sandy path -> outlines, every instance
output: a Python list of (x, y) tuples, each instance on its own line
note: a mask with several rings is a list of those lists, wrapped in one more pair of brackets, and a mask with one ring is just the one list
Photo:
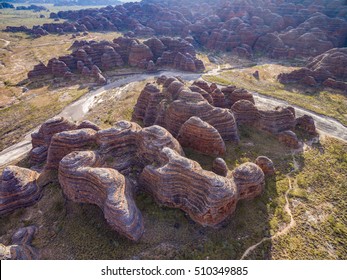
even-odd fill
[(4, 42), (4, 46), (3, 44), (2, 48), (6, 48), (11, 42), (7, 40), (3, 39), (0, 39), (0, 41), (3, 41)]
[[(266, 241), (271, 241), (279, 237), (280, 236), (287, 234), (296, 224), (292, 213), (290, 207), (290, 203), (288, 198), (289, 192), (293, 189), (292, 180), (291, 174), (299, 170), (300, 167), (295, 158), (295, 156), (296, 152), (293, 152), (292, 155), (294, 166), (294, 168), (290, 173), (286, 174), (289, 183), (289, 187), (285, 194), (285, 198), (286, 202), (284, 209), (286, 212), (290, 217), (290, 223), (286, 225), (287, 226), (272, 236), (270, 237), (265, 237), (257, 243), (249, 247), (244, 253), (241, 258), (241, 260), (245, 259), (249, 254), (251, 252), (255, 250), (255, 249)], [(294, 183), (296, 184), (296, 179), (294, 179)]]

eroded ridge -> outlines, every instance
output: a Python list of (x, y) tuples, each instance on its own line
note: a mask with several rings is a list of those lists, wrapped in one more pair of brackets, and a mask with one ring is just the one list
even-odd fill
[(232, 172), (232, 176), (227, 178), (202, 169), (200, 165), (196, 162), (181, 156), (174, 151), (168, 148), (163, 148), (159, 166), (147, 165), (141, 174), (139, 180), (140, 185), (144, 187), (146, 191), (153, 195), (158, 202), (167, 206), (181, 209), (188, 213), (193, 220), (205, 226), (216, 226), (223, 221), (232, 213), (235, 211), (238, 200), (243, 199), (249, 199), (261, 194), (264, 189), (264, 174), (258, 166), (252, 163), (247, 163), (241, 166)]
[(107, 83), (107, 71), (131, 66), (151, 72), (168, 67), (183, 71), (198, 72), (203, 72), (205, 69), (204, 62), (197, 58), (195, 48), (191, 43), (186, 40), (178, 38), (163, 37), (159, 38), (153, 37), (143, 42), (137, 39), (128, 37), (120, 37), (110, 41), (105, 41), (100, 42), (92, 41), (75, 41), (72, 47), (73, 50), (71, 54), (50, 59), (46, 66), (41, 62), (28, 72), (28, 78), (33, 81), (49, 76), (65, 80), (69, 80), (80, 77), (94, 80), (98, 84), (102, 85)]
[(305, 115), (296, 119), (295, 109), (291, 107), (279, 107), (269, 110), (262, 110), (257, 107), (252, 94), (244, 89), (231, 86), (218, 88), (216, 84), (210, 84), (202, 80), (194, 81), (192, 85), (187, 84), (179, 78), (162, 76), (157, 79), (156, 83), (148, 83), (142, 91), (135, 106), (132, 118), (134, 121), (141, 122), (145, 127), (155, 124), (166, 128), (173, 136), (177, 138), (182, 146), (191, 148), (201, 153), (214, 156), (224, 154), (225, 141), (239, 142), (238, 125), (251, 126), (275, 135), (279, 141), (292, 148), (300, 148), (300, 143), (293, 129), (298, 128), (312, 135), (316, 134), (316, 128), (313, 118)]
[(66, 196), (73, 201), (80, 203), (86, 203), (95, 204), (101, 208), (107, 221), (113, 229), (130, 239), (137, 241), (142, 236), (144, 228), (142, 216), (134, 201), (131, 185), (127, 179), (115, 169), (102, 167), (105, 165), (104, 161), (98, 153), (89, 151), (73, 152), (68, 155), (60, 162), (59, 171), (59, 182)]
[[(105, 130), (100, 130), (89, 128), (80, 128), (76, 125), (74, 130), (60, 131), (66, 128), (65, 124), (58, 129), (56, 133), (47, 138), (48, 153), (47, 160), (41, 174), (31, 170), (15, 167), (9, 170), (16, 171), (15, 176), (6, 176), (8, 171), (4, 171), (2, 186), (10, 185), (7, 181), (14, 182), (18, 190), (33, 190), (33, 196), (30, 191), (22, 199), (22, 204), (3, 201), (1, 205), (3, 213), (31, 205), (39, 199), (41, 187), (47, 179), (47, 171), (58, 171), (59, 182), (67, 198), (78, 203), (90, 203), (99, 206), (103, 212), (106, 220), (114, 230), (128, 238), (135, 241), (139, 240), (144, 232), (144, 228), (142, 216), (135, 203), (134, 196), (138, 192), (146, 192), (152, 195), (160, 204), (181, 209), (186, 212), (192, 219), (205, 226), (216, 226), (234, 212), (238, 200), (254, 198), (264, 190), (264, 173), (258, 166), (252, 163), (243, 164), (230, 173), (224, 161), (217, 172), (225, 176), (221, 176), (211, 171), (203, 170), (198, 163), (185, 157), (184, 153), (180, 144), (169, 131), (162, 127), (155, 125), (144, 128), (135, 123), (124, 121), (119, 121), (112, 128)], [(61, 119), (57, 122), (51, 120), (47, 123), (55, 123), (66, 124), (65, 120)], [(13, 187), (8, 190), (13, 196)], [(40, 187), (35, 183), (40, 180)], [(17, 179), (25, 177), (25, 181)], [(212, 130), (219, 135), (217, 130)], [(87, 127), (92, 126), (89, 122)]]
[(36, 226), (30, 226), (18, 229), (12, 236), (12, 245), (6, 246), (0, 243), (0, 260), (4, 260), (8, 259), (15, 260), (34, 260), (39, 258), (39, 251), (31, 245), (31, 243), (37, 231), (38, 230)]
[(36, 203), (41, 197), (42, 193), (42, 188), (38, 187), (37, 180), (40, 174), (36, 172), (29, 169), (22, 168), (15, 166), (9, 166), (4, 169), (1, 176), (0, 195), (0, 216), (10, 213), (19, 208), (26, 207), (30, 206)]
[(347, 48), (333, 48), (309, 60), (305, 67), (293, 71), (289, 73), (281, 73), (278, 77), (279, 81), (284, 84), (301, 84), (308, 86), (315, 87), (321, 85), (325, 87), (332, 88), (340, 90), (345, 93), (347, 92)]
[[(228, 109), (216, 107), (209, 103), (214, 101), (208, 92), (204, 91), (206, 98), (200, 92), (204, 89), (193, 91), (189, 88), (181, 81), (175, 78), (159, 77), (157, 84), (147, 84), (143, 90), (134, 109), (133, 120), (143, 122), (145, 126), (149, 126), (155, 124), (165, 127), (174, 137), (178, 137), (180, 131), (184, 125), (188, 127), (194, 119), (188, 120), (193, 117), (198, 117), (202, 122), (198, 125), (201, 127), (209, 125), (217, 131), (213, 132), (215, 139), (220, 137), (225, 141), (233, 141), (237, 143), (239, 141), (239, 137), (236, 122), (232, 113)], [(204, 129), (204, 133), (211, 131), (210, 129)], [(207, 96), (211, 97), (206, 100)], [(162, 89), (158, 88), (162, 85)], [(210, 138), (206, 134), (206, 138)]]

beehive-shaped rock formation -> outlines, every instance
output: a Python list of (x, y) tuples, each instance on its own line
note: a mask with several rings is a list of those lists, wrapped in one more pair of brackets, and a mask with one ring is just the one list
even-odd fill
[(1, 216), (11, 212), (17, 209), (30, 206), (34, 204), (41, 198), (42, 190), (37, 184), (36, 181), (40, 175), (37, 172), (27, 169), (14, 166), (9, 166), (4, 169), (1, 176), (0, 197), (0, 214)]
[(275, 174), (275, 170), (274, 165), (272, 161), (272, 160), (267, 157), (263, 156), (260, 156), (256, 159), (255, 164), (257, 165), (261, 168), (265, 175), (271, 176)]
[(86, 128), (88, 129), (83, 129), (67, 131), (62, 132), (55, 134), (52, 138), (50, 146), (48, 150), (47, 162), (46, 169), (51, 170), (55, 170), (57, 169), (62, 158), (68, 154), (73, 151), (90, 149), (92, 146), (96, 144), (96, 131), (92, 129)]
[(234, 169), (232, 173), (233, 179), (238, 189), (239, 193), (239, 199), (252, 199), (259, 195), (263, 192), (265, 185), (264, 174), (260, 167), (253, 163), (245, 163)]
[(84, 121), (79, 124), (78, 125), (62, 117), (56, 117), (49, 120), (42, 124), (38, 131), (39, 132), (32, 133), (31, 138), (32, 136), (32, 149), (29, 154), (31, 164), (41, 164), (45, 162), (47, 158), (49, 148), (51, 144), (52, 137), (56, 134), (61, 132), (82, 129), (91, 129), (97, 131), (101, 129), (93, 123), (89, 121)]
[(226, 153), (226, 149), (225, 144), (218, 131), (213, 127), (199, 118), (197, 117), (192, 117), (184, 123), (180, 129), (177, 139), (183, 147), (188, 147), (200, 153), (213, 156), (221, 156)]
[(260, 114), (258, 110), (254, 104), (248, 100), (240, 100), (233, 104), (231, 108), (231, 109), (238, 124), (253, 125), (258, 122), (260, 118)]

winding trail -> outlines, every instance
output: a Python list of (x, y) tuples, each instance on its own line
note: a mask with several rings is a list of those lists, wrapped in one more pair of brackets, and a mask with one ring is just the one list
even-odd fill
[[(292, 156), (294, 165), (294, 169), (286, 175), (286, 179), (287, 178), (289, 183), (289, 187), (285, 194), (285, 198), (286, 202), (284, 209), (286, 212), (290, 217), (290, 223), (284, 228), (272, 236), (270, 237), (265, 237), (262, 239), (257, 243), (251, 246), (245, 251), (240, 260), (244, 260), (249, 254), (266, 241), (271, 241), (279, 237), (288, 233), (296, 224), (292, 213), (290, 208), (290, 204), (288, 196), (290, 191), (293, 189), (292, 180), (291, 174), (299, 170), (300, 167), (295, 158), (295, 153), (296, 155), (297, 151), (293, 151)], [(297, 184), (296, 179), (295, 177), (294, 180), (294, 184)]]
[(4, 45), (0, 48), (6, 48), (11, 42), (7, 40), (3, 39), (0, 39), (0, 40), (4, 42)]

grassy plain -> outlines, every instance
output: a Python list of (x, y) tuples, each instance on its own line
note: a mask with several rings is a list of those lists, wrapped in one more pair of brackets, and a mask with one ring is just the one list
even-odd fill
[[(223, 71), (215, 75), (205, 75), (204, 77), (207, 81), (225, 85), (233, 85), (244, 88), (251, 91), (255, 91), (265, 95), (281, 99), (310, 110), (314, 112), (332, 117), (338, 120), (342, 123), (347, 126), (347, 95), (343, 94), (342, 92), (323, 88), (311, 88), (298, 85), (283, 85), (277, 81), (277, 76), (283, 72), (289, 72), (297, 68), (272, 62), (269, 63), (265, 62), (258, 65), (252, 66), (241, 67), (230, 70)], [(259, 71), (260, 79), (258, 80), (251, 75), (256, 71)]]
[[(52, 80), (40, 81), (35, 84), (31, 84), (26, 81), (27, 73), (37, 64), (41, 61), (46, 64), (51, 58), (71, 53), (70, 48), (75, 39), (71, 38), (71, 34), (61, 35), (50, 35), (35, 39), (28, 35), (23, 33), (9, 33), (0, 31), (0, 38), (0, 143), (0, 150), (5, 148), (14, 143), (18, 142), (23, 135), (49, 118), (57, 114), (66, 106), (88, 92), (88, 88), (78, 83), (53, 83)], [(19, 11), (8, 9), (1, 11), (0, 24), (0, 29), (4, 29), (6, 25), (12, 25), (16, 26), (23, 25), (30, 26), (52, 21), (48, 18), (40, 19), (38, 15), (46, 13), (35, 13), (31, 11)], [(102, 33), (95, 33), (91, 32), (86, 36), (79, 37), (78, 39), (91, 40), (111, 40), (120, 35), (116, 32)], [(58, 7), (53, 7), (51, 4), (50, 11), (57, 11)]]

